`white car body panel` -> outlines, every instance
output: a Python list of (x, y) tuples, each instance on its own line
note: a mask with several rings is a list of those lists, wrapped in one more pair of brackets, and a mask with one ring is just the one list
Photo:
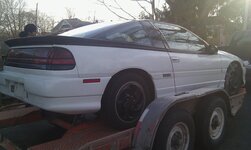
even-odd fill
[[(72, 52), (76, 60), (77, 66), (79, 73), (79, 78), (107, 77), (111, 77), (117, 73), (124, 70), (129, 69), (135, 69), (133, 68), (139, 69), (145, 71), (150, 74), (153, 79), (156, 89), (157, 97), (161, 96), (160, 97), (174, 94), (174, 80), (172, 72), (172, 65), (170, 61), (169, 56), (167, 52), (155, 51), (151, 51), (132, 49), (117, 48), (103, 47), (92, 47), (78, 46), (70, 47), (65, 46), (63, 47), (73, 49)], [(166, 78), (163, 77), (163, 74), (170, 74), (170, 76)], [(94, 62), (93, 59), (93, 55), (97, 56)]]
[(204, 87), (215, 87), (220, 84), (219, 78), (220, 80), (221, 70), (220, 58), (218, 54), (209, 55), (207, 54), (179, 53), (170, 52), (171, 59), (173, 63), (175, 78), (175, 80), (177, 92), (181, 92), (186, 91), (190, 89), (192, 89)]
[[(215, 61), (202, 63), (200, 59), (195, 57), (203, 57), (198, 55), (190, 54), (194, 56), (187, 57), (187, 54), (180, 54), (178, 55), (181, 60), (180, 63), (173, 63), (175, 73), (176, 91), (175, 93), (174, 76), (172, 70), (172, 65), (169, 57), (168, 52), (138, 50), (130, 49), (94, 47), (80, 46), (60, 46), (71, 50), (75, 58), (77, 65), (73, 70), (67, 71), (50, 71), (18, 68), (5, 66), (3, 71), (0, 74), (0, 89), (2, 93), (15, 97), (31, 104), (47, 110), (52, 111), (69, 114), (89, 113), (98, 111), (101, 107), (101, 99), (104, 91), (108, 83), (113, 75), (123, 70), (131, 68), (135, 68), (143, 70), (147, 72), (152, 76), (156, 92), (156, 97), (162, 97), (185, 91), (202, 87), (215, 87), (219, 86), (221, 80), (224, 86), (224, 77), (227, 66), (233, 61), (233, 58), (225, 57), (222, 53), (221, 58), (221, 63), (218, 63), (217, 58)], [(19, 86), (23, 92), (15, 94), (10, 92), (10, 84), (15, 84)], [(91, 78), (100, 78), (102, 82), (98, 83), (84, 84), (82, 79), (88, 79)], [(198, 67), (204, 67), (205, 69), (198, 71), (193, 71)], [(89, 63), (93, 61), (92, 55), (96, 56), (95, 63)], [(162, 74), (172, 74), (164, 79)], [(218, 70), (211, 67), (217, 65)], [(206, 57), (217, 57), (218, 55), (213, 56), (210, 55)], [(175, 56), (172, 52), (171, 57)], [(237, 57), (233, 56), (236, 60), (238, 60)]]

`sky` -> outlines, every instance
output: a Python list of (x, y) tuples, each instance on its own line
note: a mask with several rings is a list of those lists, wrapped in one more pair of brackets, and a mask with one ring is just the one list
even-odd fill
[[(36, 3), (38, 3), (38, 11), (44, 13), (52, 17), (57, 21), (67, 18), (66, 8), (71, 9), (74, 13), (76, 18), (78, 18), (82, 20), (91, 21), (95, 19), (106, 21), (117, 20), (122, 20), (117, 17), (117, 16), (113, 14), (103, 6), (98, 3), (97, 0), (24, 0), (26, 3), (26, 8), (29, 10), (35, 10), (36, 8)], [(137, 3), (132, 0), (117, 0), (118, 3), (126, 10), (131, 14), (137, 17), (142, 10), (138, 5)], [(164, 0), (155, 0), (155, 4), (157, 8), (161, 8), (163, 4)], [(150, 5), (145, 2), (141, 2), (150, 12)], [(106, 0), (107, 3), (112, 4), (112, 0)], [(114, 10), (117, 12), (121, 14), (118, 10)], [(125, 14), (123, 16), (127, 17)]]

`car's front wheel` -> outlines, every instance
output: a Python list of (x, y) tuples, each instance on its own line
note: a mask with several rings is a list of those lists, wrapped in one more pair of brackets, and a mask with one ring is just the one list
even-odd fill
[(110, 86), (105, 92), (104, 98), (102, 100), (102, 112), (103, 119), (114, 127), (119, 129), (123, 129), (133, 127), (137, 122), (146, 107), (150, 102), (151, 100), (150, 89), (146, 82), (144, 78), (134, 73), (127, 73), (114, 78)]
[(225, 83), (224, 87), (226, 91), (227, 91), (230, 96), (238, 93), (239, 92), (241, 87), (243, 83), (242, 78), (242, 70), (239, 64), (235, 63), (233, 63), (228, 67), (225, 78)]

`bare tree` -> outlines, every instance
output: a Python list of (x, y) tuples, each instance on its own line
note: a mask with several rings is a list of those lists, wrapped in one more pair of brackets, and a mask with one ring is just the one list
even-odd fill
[[(157, 19), (156, 16), (156, 15), (155, 0), (133, 0), (137, 2), (140, 7), (144, 10), (142, 13), (147, 13), (150, 18), (154, 20)], [(153, 12), (150, 13), (146, 10), (144, 6), (143, 7), (139, 1), (147, 2), (147, 3), (151, 5), (151, 11)]]
[[(104, 6), (111, 12), (118, 17), (127, 20), (134, 19), (139, 18), (133, 15), (122, 7), (117, 0), (113, 0), (113, 5), (108, 3), (104, 0), (97, 0), (100, 4)], [(155, 0), (133, 0), (131, 1), (135, 1), (137, 4), (142, 10), (142, 12), (147, 14), (151, 19), (155, 19)], [(151, 12), (148, 10), (146, 8), (142, 3), (149, 3), (147, 4), (151, 5)], [(126, 14), (126, 18), (125, 16)], [(120, 12), (122, 13), (119, 13)]]
[[(117, 12), (115, 12), (122, 9), (120, 8), (116, 6), (111, 5), (105, 2), (105, 0), (97, 0), (100, 4), (104, 6), (111, 12), (118, 17), (126, 20), (132, 19), (134, 18), (129, 18), (125, 17), (122, 15), (121, 15)], [(122, 11), (125, 12), (125, 11), (123, 8)], [(133, 15), (128, 15), (131, 16)], [(117, 0), (113, 0), (115, 1)]]
[(25, 4), (26, 3), (22, 0), (2, 0), (1, 3), (1, 23), (0, 25), (2, 30), (4, 30), (1, 32), (6, 32), (10, 37), (14, 37), (18, 34), (22, 27), (24, 22), (23, 21), (23, 15)]
[(74, 11), (70, 8), (65, 8), (67, 15), (68, 19), (72, 19), (75, 18), (75, 14)]
[(40, 28), (41, 32), (42, 33), (46, 33), (50, 32), (52, 28), (53, 28), (55, 24), (55, 20), (51, 17), (43, 13), (40, 13), (39, 17), (38, 15), (38, 27)]
[(3, 3), (1, 0), (0, 3), (0, 32), (2, 32), (2, 26), (1, 25), (2, 25), (4, 21), (3, 22), (4, 18), (3, 20), (4, 16), (4, 12), (3, 14), (4, 10)]
[[(153, 14), (148, 11), (139, 1), (140, 0), (136, 0), (137, 4), (143, 9), (143, 12), (140, 13), (144, 13), (145, 15), (145, 12), (148, 16), (152, 16), (153, 19)], [(145, 1), (149, 3), (151, 2), (147, 1)]]
[[(25, 2), (22, 0), (1, 0), (0, 3), (0, 36), (1, 38), (4, 34), (4, 37), (13, 38), (18, 36), (18, 35), (23, 29), (26, 24), (31, 23), (35, 24), (36, 22), (36, 12), (34, 11), (26, 11), (25, 6)], [(37, 26), (41, 29), (42, 32), (49, 32), (53, 27), (55, 22), (54, 19), (42, 13), (39, 13)]]

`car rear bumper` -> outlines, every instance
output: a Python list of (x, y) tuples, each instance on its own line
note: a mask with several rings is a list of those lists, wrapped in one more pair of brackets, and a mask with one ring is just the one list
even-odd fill
[(106, 77), (100, 78), (100, 82), (96, 83), (83, 83), (83, 78), (57, 77), (52, 77), (36, 75), (31, 75), (20, 73), (15, 73), (6, 71), (2, 71), (0, 74), (0, 92), (30, 104), (46, 110), (60, 113), (69, 114), (76, 114), (97, 112), (101, 107), (101, 101), (102, 95), (107, 84), (110, 78)]
[(102, 95), (92, 96), (71, 97), (52, 98), (48, 98), (35, 95), (31, 94), (28, 95), (29, 98), (28, 103), (30, 104), (38, 107), (45, 110), (59, 113), (68, 114), (80, 114), (97, 112), (101, 107), (101, 101)]

